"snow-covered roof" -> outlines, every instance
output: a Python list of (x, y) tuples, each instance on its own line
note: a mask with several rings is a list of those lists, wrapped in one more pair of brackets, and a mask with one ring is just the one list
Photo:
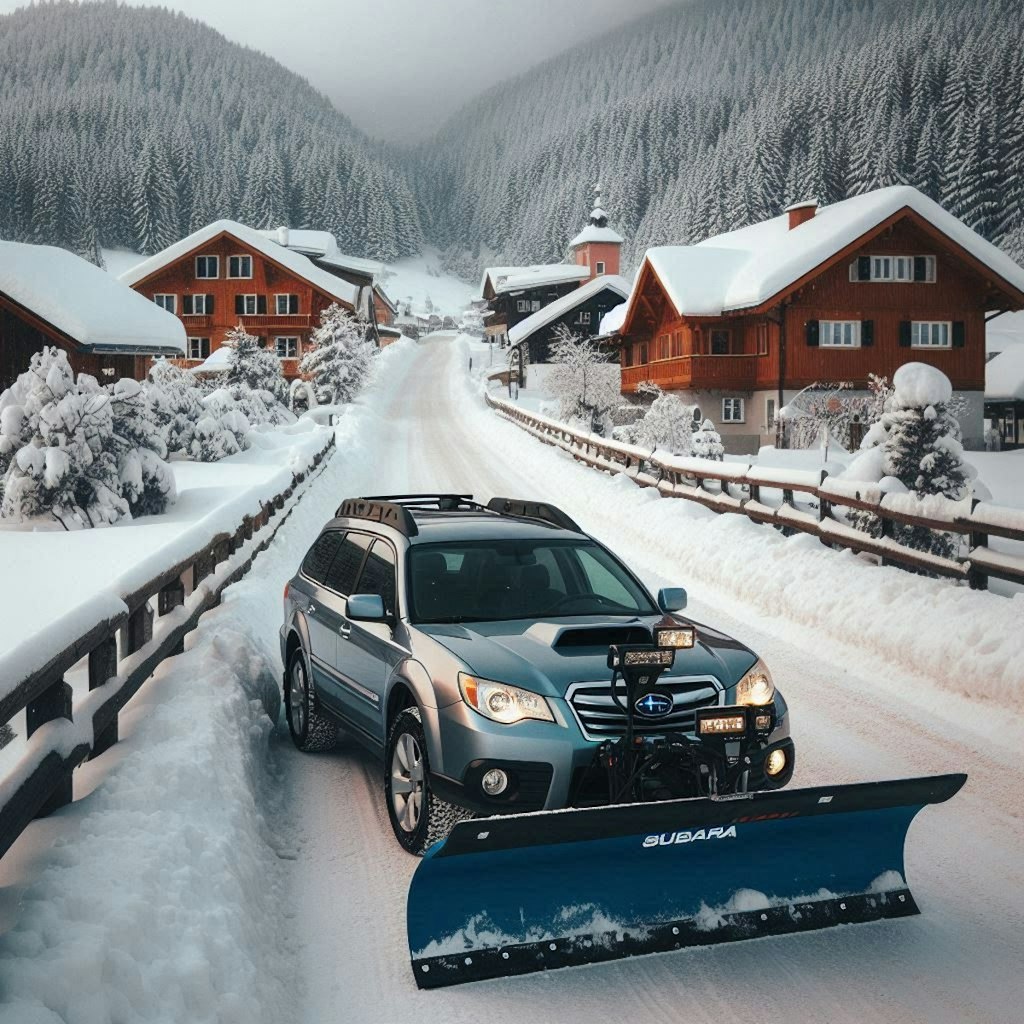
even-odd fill
[(1024, 292), (1024, 268), (932, 200), (911, 186), (894, 186), (866, 193), (819, 209), (815, 216), (790, 231), (788, 214), (705, 240), (694, 246), (666, 246), (649, 249), (645, 256), (680, 316), (717, 316), (726, 311), (754, 307), (766, 302), (893, 215), (908, 207), (1016, 289)]
[(563, 316), (607, 288), (625, 299), (629, 294), (631, 286), (625, 279), (617, 275), (602, 275), (544, 306), (511, 328), (508, 333), (509, 341), (513, 344), (518, 344), (531, 336), (537, 331)]
[(627, 300), (611, 309), (602, 317), (599, 329), (599, 333), (602, 335), (612, 334), (620, 330), (625, 320), (626, 312), (628, 308), (628, 295)]
[(986, 377), (985, 390), (985, 400), (1024, 400), (1024, 345), (1014, 345), (998, 353), (987, 362), (985, 368)]
[(340, 269), (347, 269), (359, 274), (374, 277), (380, 275), (384, 268), (380, 262), (352, 256), (341, 252), (334, 234), (327, 231), (307, 229), (277, 228), (273, 229), (259, 229), (259, 233), (278, 244)]
[(110, 274), (66, 250), (54, 247), (0, 241), (0, 291), (84, 347), (92, 349), (118, 348), (125, 351), (156, 350), (184, 352), (186, 336), (182, 321), (132, 290)]
[(576, 247), (588, 243), (608, 243), (619, 244), (623, 243), (623, 237), (613, 229), (607, 226), (603, 227), (591, 223), (585, 226), (580, 233), (575, 236), (570, 243), (570, 247)]
[(315, 265), (309, 258), (268, 238), (264, 233), (232, 220), (218, 220), (200, 229), (143, 261), (120, 276), (120, 280), (129, 285), (134, 285), (185, 256), (224, 233), (228, 234), (307, 281), (322, 292), (355, 309), (358, 298), (358, 288)]
[(198, 366), (192, 368), (192, 372), (198, 374), (209, 374), (226, 372), (229, 367), (232, 350), (232, 345), (223, 344), (216, 349)]
[(589, 267), (573, 264), (560, 263), (556, 264), (486, 268), (481, 285), (481, 293), (485, 290), (488, 277), (496, 294), (501, 294), (554, 284), (583, 280), (590, 276)]

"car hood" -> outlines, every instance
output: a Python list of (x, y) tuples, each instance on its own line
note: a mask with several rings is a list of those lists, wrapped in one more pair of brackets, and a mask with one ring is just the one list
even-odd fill
[[(564, 697), (568, 687), (575, 682), (611, 679), (606, 660), (610, 643), (651, 643), (651, 627), (661, 620), (659, 616), (619, 618), (584, 616), (547, 621), (521, 620), (459, 624), (421, 624), (415, 627), (451, 652), (475, 675), (519, 686), (548, 696)], [(697, 642), (693, 649), (678, 651), (673, 669), (664, 677), (713, 676), (725, 687), (733, 686), (756, 661), (756, 656), (745, 645), (705, 625), (676, 617), (680, 624), (696, 626)]]

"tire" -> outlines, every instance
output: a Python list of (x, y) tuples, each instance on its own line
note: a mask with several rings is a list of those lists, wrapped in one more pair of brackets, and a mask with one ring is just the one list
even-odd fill
[(389, 817), (396, 839), (407, 852), (420, 856), (433, 844), (445, 838), (456, 823), (472, 816), (470, 811), (440, 799), (431, 791), (429, 783), (429, 766), (425, 736), (420, 711), (416, 706), (401, 711), (396, 717), (389, 732), (385, 755), (385, 799)]
[(299, 750), (305, 752), (320, 752), (333, 749), (338, 739), (338, 727), (334, 722), (318, 713), (314, 688), (309, 679), (304, 654), (301, 647), (296, 647), (289, 658), (285, 679), (285, 702), (286, 716), (292, 741)]

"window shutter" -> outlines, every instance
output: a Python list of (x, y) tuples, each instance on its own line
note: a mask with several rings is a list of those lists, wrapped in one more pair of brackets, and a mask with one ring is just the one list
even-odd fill
[(965, 347), (965, 323), (962, 321), (953, 322), (952, 329), (952, 346), (955, 348), (961, 348)]
[(240, 295), (235, 295), (235, 315), (244, 315), (244, 296)]
[(901, 321), (899, 327), (899, 347), (911, 347), (912, 343), (912, 326), (910, 321)]
[(913, 280), (916, 282), (926, 282), (928, 278), (927, 269), (927, 258), (923, 256), (916, 256), (913, 260)]
[(267, 297), (264, 295), (257, 295), (257, 315), (266, 315), (267, 311)]
[(870, 320), (861, 321), (861, 347), (868, 347), (872, 346), (874, 341), (873, 332), (874, 322)]
[(806, 322), (806, 342), (808, 347), (819, 347), (819, 329), (820, 325), (818, 320), (810, 320)]
[(205, 299), (205, 315), (213, 315), (214, 311), (214, 295), (208, 294)]
[(871, 270), (871, 258), (868, 256), (859, 256), (857, 262), (858, 281), (866, 281), (870, 280)]
[(288, 296), (288, 310), (289, 314), (298, 314), (299, 310), (299, 302), (298, 295), (293, 294)]

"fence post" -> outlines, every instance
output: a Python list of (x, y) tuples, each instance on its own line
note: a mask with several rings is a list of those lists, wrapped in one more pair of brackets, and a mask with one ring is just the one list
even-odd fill
[[(184, 604), (185, 596), (185, 589), (183, 580), (179, 577), (161, 589), (158, 594), (158, 613), (161, 617), (168, 614), (176, 608)], [(182, 638), (171, 651), (172, 655), (184, 654), (184, 638)]]
[[(972, 555), (975, 548), (988, 547), (989, 534), (978, 531), (971, 531), (968, 535), (970, 550), (968, 558), (971, 558), (971, 566), (968, 573), (968, 580), (969, 588), (973, 590), (988, 590), (988, 577), (985, 572), (974, 568)], [(972, 499), (972, 513), (979, 503), (979, 499)]]
[[(72, 689), (61, 677), (35, 699), (26, 705), (26, 738), (31, 737), (36, 730), (46, 723), (60, 719), (72, 720)], [(72, 770), (68, 767), (57, 787), (40, 808), (37, 817), (43, 817), (73, 801), (73, 789)]]
[[(105, 684), (108, 680), (117, 674), (117, 647), (116, 636), (111, 635), (90, 652), (88, 660), (88, 675), (89, 691), (94, 690)], [(107, 750), (118, 741), (118, 723), (115, 715), (114, 721), (95, 736), (90, 756), (95, 757)]]

